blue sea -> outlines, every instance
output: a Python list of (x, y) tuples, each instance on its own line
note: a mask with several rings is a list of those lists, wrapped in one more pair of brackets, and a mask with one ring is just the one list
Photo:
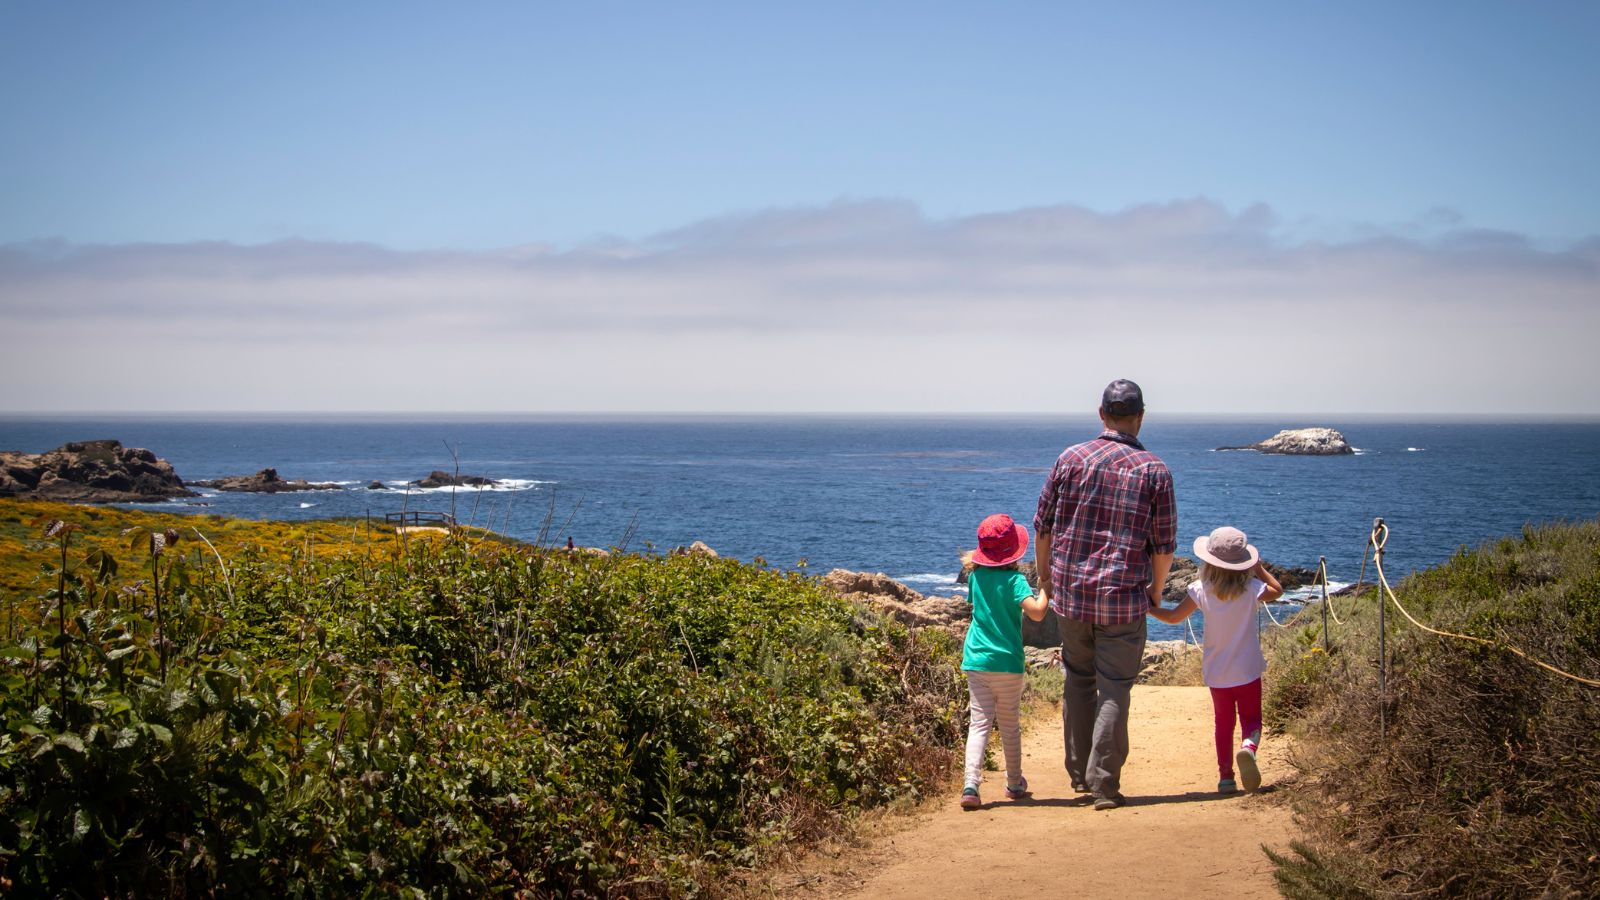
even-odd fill
[[(986, 515), (1002, 511), (1030, 525), (1042, 479), (1063, 447), (1099, 433), (1092, 417), (824, 417), (288, 416), (144, 416), (132, 417), (0, 417), (0, 448), (39, 453), (73, 440), (111, 438), (156, 452), (188, 482), (275, 468), (283, 478), (342, 484), (342, 490), (267, 495), (213, 492), (161, 508), (257, 518), (294, 519), (434, 510), (523, 539), (606, 547), (661, 553), (699, 539), (726, 556), (821, 574), (835, 567), (886, 573), (924, 592), (953, 594), (957, 553), (975, 543), (975, 526)], [(1325, 556), (1334, 582), (1355, 581), (1373, 518), (1382, 516), (1392, 529), (1385, 562), (1391, 576), (1436, 565), (1460, 548), (1518, 532), (1526, 524), (1600, 516), (1600, 422), (1165, 419), (1152, 412), (1140, 439), (1174, 470), (1180, 518), (1179, 552), (1217, 525), (1234, 524), (1273, 562), (1311, 568)], [(1360, 452), (1348, 457), (1285, 457), (1215, 449), (1259, 441), (1286, 427), (1337, 427)], [(405, 483), (457, 465), (461, 472), (502, 480), (495, 489), (406, 490)], [(1152, 637), (1175, 637), (1183, 632), (1151, 621)], [(374, 479), (393, 489), (366, 490)]]

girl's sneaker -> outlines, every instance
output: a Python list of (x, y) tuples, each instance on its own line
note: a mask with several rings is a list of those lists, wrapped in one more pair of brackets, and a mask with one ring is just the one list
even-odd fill
[(1025, 799), (1032, 795), (1028, 789), (1026, 777), (1023, 777), (1018, 785), (1007, 785), (1005, 792), (1006, 799), (1014, 801)]
[(981, 808), (982, 802), (976, 785), (967, 785), (963, 790), (960, 800), (960, 805), (963, 810), (975, 810)]
[(1226, 778), (1219, 781), (1217, 790), (1221, 794), (1232, 794), (1237, 792), (1237, 786), (1233, 778)]
[(1253, 748), (1247, 745), (1243, 747), (1236, 753), (1235, 760), (1241, 779), (1246, 790), (1255, 791), (1260, 787), (1261, 777)]

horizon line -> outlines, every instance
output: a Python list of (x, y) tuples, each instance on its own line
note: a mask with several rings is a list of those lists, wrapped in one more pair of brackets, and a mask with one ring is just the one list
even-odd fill
[[(299, 418), (322, 419), (340, 417), (399, 419), (435, 419), (578, 418), (589, 419), (622, 418), (667, 418), (690, 419), (723, 418), (967, 418), (1094, 418), (1096, 410), (1009, 410), (987, 411), (959, 410), (779, 410), (359, 410), (317, 410), (293, 409), (233, 410), (196, 409), (182, 410), (83, 410), (0, 410), (0, 419), (131, 418)], [(1367, 420), (1443, 420), (1543, 422), (1600, 422), (1600, 412), (1568, 412), (1354, 411), (1317, 412), (1273, 410), (1251, 411), (1155, 411), (1159, 414), (1147, 421), (1206, 419), (1258, 420), (1273, 418)]]

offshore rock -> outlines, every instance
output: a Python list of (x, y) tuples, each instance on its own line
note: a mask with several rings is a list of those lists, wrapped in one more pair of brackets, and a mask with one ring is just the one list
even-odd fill
[(1316, 427), (1310, 428), (1284, 430), (1265, 440), (1252, 445), (1216, 448), (1220, 450), (1255, 450), (1263, 453), (1286, 455), (1315, 455), (1320, 456), (1353, 454), (1354, 450), (1339, 431), (1329, 428)]
[(69, 443), (42, 454), (28, 454), (16, 451), (0, 451), (0, 496), (87, 503), (136, 502), (195, 496), (175, 473), (171, 465), (146, 449), (124, 447), (118, 440), (96, 440)]
[(217, 479), (191, 482), (196, 486), (206, 487), (225, 492), (249, 492), (272, 493), (317, 490), (341, 490), (341, 486), (334, 483), (312, 483), (302, 480), (283, 480), (274, 468), (266, 468), (252, 475), (232, 476)]
[(427, 477), (409, 483), (419, 488), (432, 488), (452, 486), (493, 486), (499, 483), (496, 480), (476, 475), (464, 475), (456, 476), (440, 470), (435, 470)]

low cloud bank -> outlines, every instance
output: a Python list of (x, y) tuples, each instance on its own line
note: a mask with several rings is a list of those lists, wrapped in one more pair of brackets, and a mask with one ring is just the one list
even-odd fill
[(0, 246), (0, 303), (12, 349), (0, 369), (11, 388), (0, 409), (734, 410), (1083, 411), (1108, 377), (1143, 380), (1157, 409), (1235, 413), (1289, 411), (1598, 413), (1589, 386), (1600, 380), (1591, 338), (1600, 333), (1600, 238), (1549, 250), (1515, 234), (1470, 229), (1448, 211), (1431, 214), (1428, 227), (1326, 240), (1298, 238), (1263, 205), (1235, 212), (1203, 199), (1103, 213), (1063, 205), (935, 221), (902, 201), (868, 201), (724, 216), (637, 241), (613, 240), (565, 250), (528, 246), (489, 252), (399, 252), (369, 245), (295, 241), (249, 246), (215, 243), (104, 246), (46, 242)]

